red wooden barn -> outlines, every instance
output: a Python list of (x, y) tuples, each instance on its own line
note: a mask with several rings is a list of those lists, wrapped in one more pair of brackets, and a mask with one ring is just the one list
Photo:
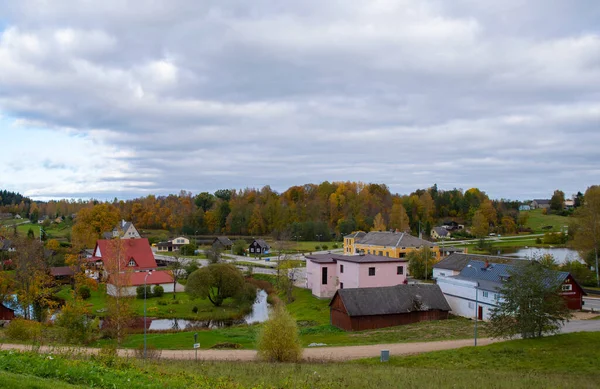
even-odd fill
[(330, 316), (331, 324), (339, 328), (349, 331), (357, 331), (387, 327), (413, 323), (422, 321), (447, 319), (451, 309), (438, 285), (430, 284), (402, 284), (389, 287), (358, 288), (350, 289), (338, 289), (330, 303)]
[(561, 289), (559, 293), (565, 301), (565, 302), (569, 310), (581, 310), (583, 305), (583, 296), (587, 294), (583, 289), (572, 276), (570, 273), (564, 272), (560, 272), (559, 275), (560, 279), (562, 280)]
[(0, 320), (11, 320), (15, 318), (14, 310), (11, 309), (6, 307), (2, 304), (0, 304)]

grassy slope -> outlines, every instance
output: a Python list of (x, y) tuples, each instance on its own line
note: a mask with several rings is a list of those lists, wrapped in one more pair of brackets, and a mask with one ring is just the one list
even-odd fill
[(44, 389), (66, 389), (85, 388), (87, 386), (73, 385), (54, 379), (49, 379), (23, 374), (15, 374), (3, 371), (0, 371), (0, 388)]
[[(572, 219), (568, 217), (551, 214), (545, 215), (544, 216), (541, 209), (537, 209), (530, 211), (523, 211), (529, 214), (529, 218), (527, 222), (526, 226), (531, 228), (536, 233), (542, 233), (550, 231), (560, 231), (561, 227), (568, 225)], [(545, 226), (553, 226), (552, 230), (544, 230), (541, 228)]]
[[(287, 364), (193, 361), (150, 361), (145, 364), (136, 360), (116, 360), (82, 361), (70, 355), (65, 358), (55, 355), (53, 361), (44, 356), (4, 352), (0, 351), (0, 370), (41, 377), (45, 379), (58, 378), (66, 382), (103, 388), (157, 388), (161, 387), (178, 388), (295, 388), (299, 389), (318, 388), (338, 389), (345, 388), (379, 389), (396, 388), (432, 388), (437, 387), (470, 388), (597, 388), (600, 377), (596, 369), (600, 354), (596, 346), (600, 340), (600, 333), (578, 333), (537, 340), (516, 341), (477, 348), (468, 348), (423, 354), (411, 357), (395, 358), (389, 363), (381, 363), (373, 359), (361, 362), (317, 364), (313, 363)], [(71, 387), (58, 384), (55, 388)]]
[[(468, 347), (456, 350), (449, 350), (404, 357), (392, 357), (389, 363), (395, 366), (410, 368), (424, 368), (432, 366), (445, 370), (477, 370), (484, 369), (488, 371), (515, 371), (526, 372), (594, 374), (600, 378), (597, 362), (600, 358), (600, 350), (597, 346), (600, 342), (600, 332), (565, 334), (538, 339), (516, 340), (476, 348)], [(359, 363), (378, 364), (378, 359), (367, 359)]]

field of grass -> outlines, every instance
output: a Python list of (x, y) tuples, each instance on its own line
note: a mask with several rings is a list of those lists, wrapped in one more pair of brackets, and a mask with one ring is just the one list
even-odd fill
[(0, 351), (0, 371), (10, 374), (0, 373), (0, 384), (4, 382), (33, 383), (34, 377), (40, 377), (38, 388), (46, 388), (45, 384), (55, 384), (55, 389), (70, 388), (67, 384), (104, 388), (190, 388), (240, 389), (293, 388), (298, 389), (321, 388), (335, 389), (348, 388), (375, 389), (400, 388), (547, 388), (597, 388), (600, 377), (597, 368), (600, 352), (596, 346), (600, 341), (600, 333), (577, 333), (535, 340), (521, 340), (475, 348), (469, 347), (461, 349), (429, 353), (401, 358), (392, 357), (389, 363), (381, 363), (376, 359), (344, 363), (320, 363), (278, 364), (259, 362), (230, 362), (149, 360), (145, 363), (139, 360), (114, 358), (107, 355), (88, 359), (75, 355), (62, 356), (54, 355), (51, 360), (45, 355)]
[(5, 388), (39, 389), (65, 389), (86, 388), (86, 386), (72, 385), (56, 379), (48, 379), (25, 374), (15, 374), (4, 371), (0, 371), (0, 387)]
[[(521, 211), (528, 214), (529, 216), (526, 226), (532, 229), (536, 233), (542, 233), (550, 231), (561, 231), (561, 227), (568, 226), (572, 219), (569, 217), (551, 214), (543, 215), (541, 208), (536, 210), (526, 211)], [(552, 229), (545, 230), (541, 228), (545, 226), (552, 226)]]
[[(600, 342), (600, 332), (582, 332), (546, 337), (538, 339), (514, 340), (475, 348), (471, 347), (452, 350), (448, 350), (403, 357), (391, 357), (389, 364), (394, 366), (408, 368), (423, 368), (434, 366), (441, 370), (463, 370), (521, 372), (557, 373), (585, 375), (594, 375), (600, 379), (597, 361), (600, 361), (600, 350), (597, 346)], [(359, 362), (374, 365), (379, 364), (378, 359), (367, 359)]]
[[(162, 298), (153, 297), (146, 299), (147, 309), (147, 317), (156, 318), (174, 318), (194, 320), (226, 320), (238, 318), (244, 314), (232, 299), (226, 299), (222, 306), (216, 308), (209, 300), (195, 299), (190, 299), (189, 295), (183, 292), (176, 293), (176, 299), (179, 303), (173, 304), (173, 293), (165, 293)], [(106, 308), (107, 295), (103, 284), (96, 291), (92, 291), (90, 299), (86, 300), (89, 310), (96, 316), (103, 317), (106, 313), (97, 311)], [(131, 298), (130, 303), (132, 304), (135, 315), (139, 316), (143, 316), (144, 299)], [(69, 286), (65, 286), (56, 295), (68, 301), (73, 298)], [(195, 305), (198, 309), (197, 314), (191, 311)], [(159, 305), (158, 301), (164, 301), (168, 305)]]

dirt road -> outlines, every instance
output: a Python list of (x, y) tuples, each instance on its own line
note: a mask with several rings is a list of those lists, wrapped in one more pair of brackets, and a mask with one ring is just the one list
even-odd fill
[[(379, 356), (382, 350), (389, 350), (391, 355), (405, 355), (433, 351), (459, 348), (473, 345), (473, 339), (458, 340), (412, 343), (368, 345), (362, 346), (326, 347), (305, 348), (303, 356), (304, 360), (317, 361), (341, 361)], [(208, 360), (251, 361), (256, 359), (256, 350), (198, 350), (198, 360)], [(162, 350), (161, 358), (182, 360), (195, 358), (195, 350)], [(99, 349), (91, 348), (66, 348), (43, 346), (38, 350), (45, 353), (58, 352), (80, 352), (88, 354), (98, 353)], [(1, 349), (32, 350), (31, 346), (15, 344), (2, 344)], [(133, 351), (123, 349), (118, 351), (120, 356), (134, 356)], [(487, 339), (478, 339), (478, 345), (487, 345), (498, 340)]]

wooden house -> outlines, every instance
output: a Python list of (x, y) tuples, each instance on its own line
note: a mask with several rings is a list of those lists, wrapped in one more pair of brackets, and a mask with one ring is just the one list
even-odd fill
[(422, 321), (447, 319), (451, 309), (438, 285), (430, 284), (403, 284), (389, 287), (338, 289), (330, 303), (330, 320), (332, 325), (347, 331), (357, 331), (409, 324)]

